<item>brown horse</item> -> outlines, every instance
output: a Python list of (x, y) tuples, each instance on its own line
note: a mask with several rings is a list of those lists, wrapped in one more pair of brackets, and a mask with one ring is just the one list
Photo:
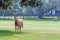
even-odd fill
[(15, 21), (15, 31), (16, 33), (18, 27), (19, 28), (21, 32), (21, 28), (23, 28), (23, 20), (21, 19), (19, 19), (15, 16), (14, 15)]

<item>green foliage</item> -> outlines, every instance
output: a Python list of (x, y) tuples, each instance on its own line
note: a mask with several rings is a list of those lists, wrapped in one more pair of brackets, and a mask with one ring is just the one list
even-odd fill
[[(33, 0), (28, 1), (30, 0), (22, 0), (20, 3), (20, 4), (21, 7), (25, 6), (25, 7), (29, 6), (34, 7), (41, 7), (42, 6), (42, 2), (41, 1)], [(12, 6), (13, 4), (12, 5), (13, 0), (0, 0), (0, 9), (7, 9), (7, 8)]]
[(20, 4), (21, 7), (26, 6), (36, 7), (40, 7), (44, 4), (40, 1), (34, 0), (27, 1), (29, 0), (22, 0), (20, 3)]
[(0, 8), (2, 9), (6, 9), (11, 6), (13, 5), (11, 0), (0, 0)]

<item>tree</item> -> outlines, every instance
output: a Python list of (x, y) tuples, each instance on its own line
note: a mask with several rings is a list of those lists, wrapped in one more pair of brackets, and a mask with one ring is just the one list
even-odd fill
[(37, 7), (41, 8), (43, 4), (42, 1), (34, 0), (21, 0), (20, 2), (20, 6), (23, 8), (27, 8), (27, 6), (30, 6), (34, 8)]
[(11, 0), (0, 0), (0, 9), (7, 9), (7, 8), (12, 6), (13, 5)]
[(41, 7), (42, 6), (42, 2), (41, 1), (33, 0), (22, 0), (20, 3), (20, 5), (21, 7), (26, 6), (30, 6), (34, 8), (35, 7)]
[[(20, 3), (21, 8), (22, 7), (24, 6), (27, 7), (25, 6), (37, 7), (41, 7), (42, 6), (42, 2), (41, 1), (33, 0), (22, 0)], [(12, 6), (13, 5), (13, 1), (15, 0), (0, 0), (0, 9), (7, 9), (7, 8)], [(20, 1), (21, 0), (19, 0), (19, 1)]]

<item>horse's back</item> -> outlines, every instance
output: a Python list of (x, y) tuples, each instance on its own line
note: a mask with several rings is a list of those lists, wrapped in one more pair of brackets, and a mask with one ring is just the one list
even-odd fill
[(23, 24), (23, 20), (21, 19), (17, 19), (17, 24), (18, 26), (22, 26)]

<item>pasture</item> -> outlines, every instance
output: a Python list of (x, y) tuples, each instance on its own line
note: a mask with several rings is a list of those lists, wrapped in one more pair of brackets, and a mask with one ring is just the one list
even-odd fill
[(23, 23), (24, 21), (24, 26), (21, 32), (16, 32), (15, 34), (14, 29), (14, 20), (0, 20), (0, 40), (60, 40), (60, 21), (53, 21), (47, 20), (49, 21), (37, 20), (39, 21), (35, 20), (24, 20)]

